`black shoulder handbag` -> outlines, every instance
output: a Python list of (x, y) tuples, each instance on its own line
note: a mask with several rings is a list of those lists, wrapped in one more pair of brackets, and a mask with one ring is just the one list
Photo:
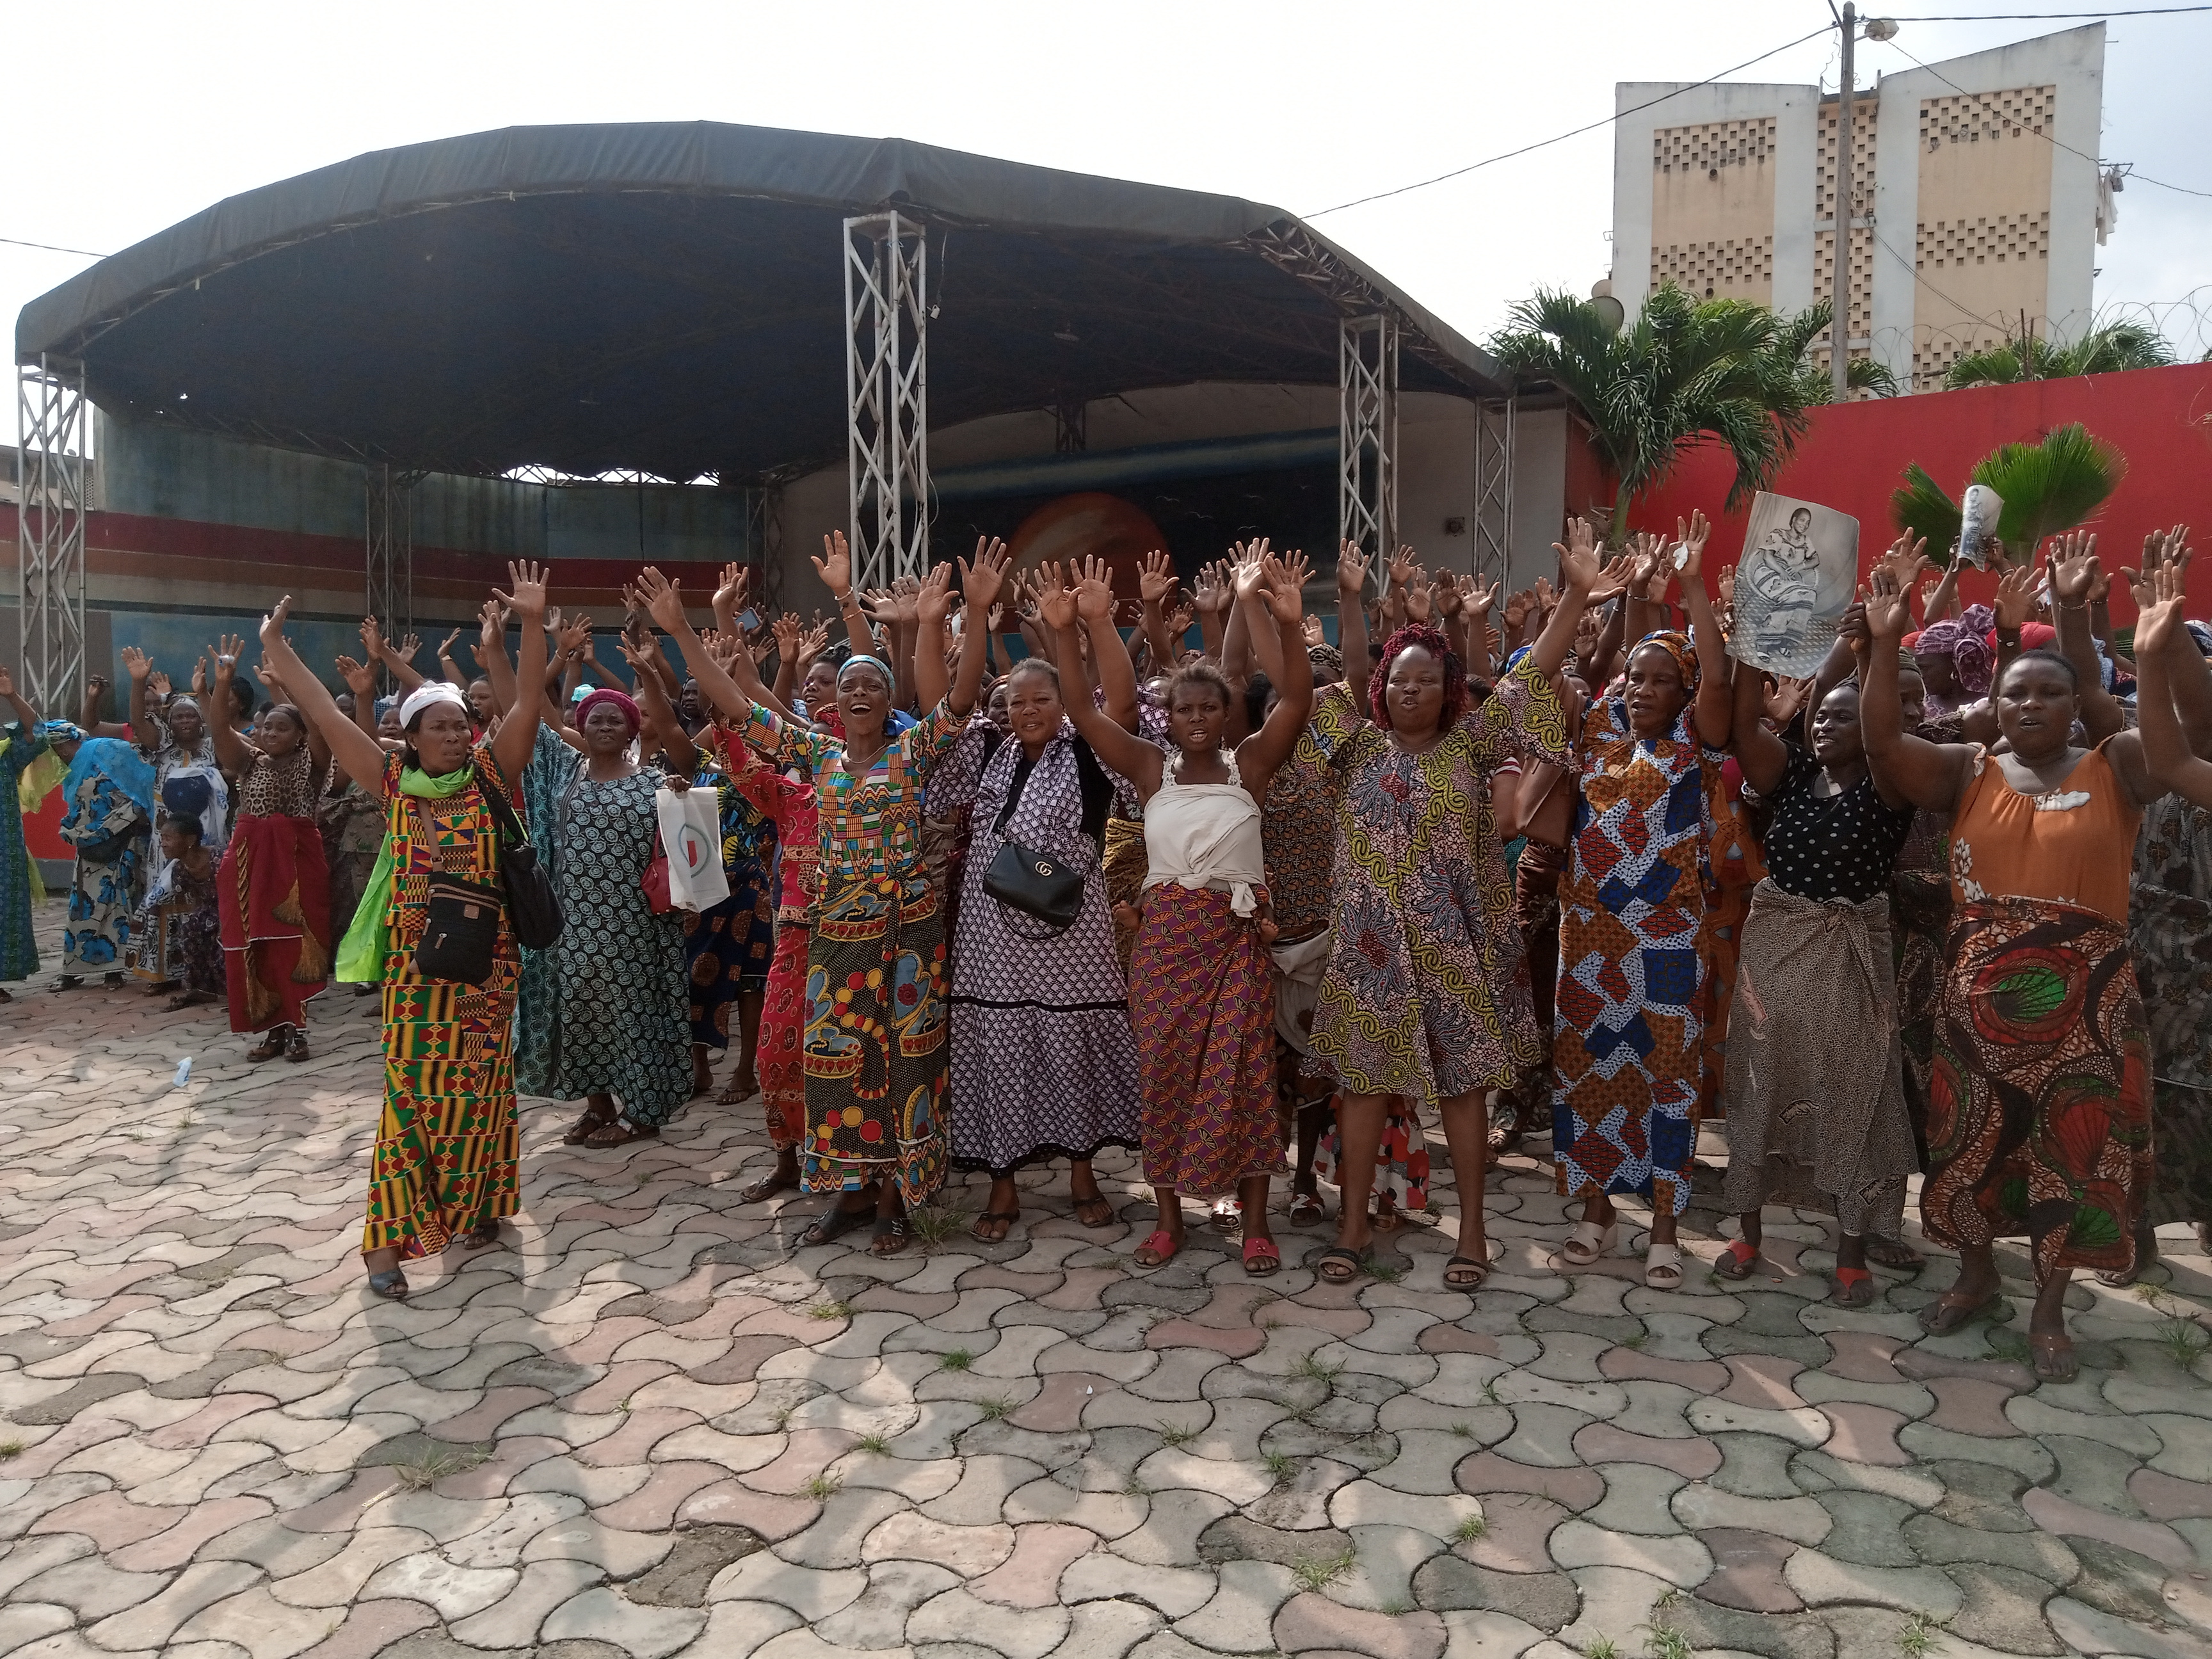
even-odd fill
[[(1000, 902), (1045, 923), (1055, 932), (1066, 932), (1081, 915), (1087, 871), (1011, 839), (1004, 839), (984, 876), (984, 890)], [(1096, 846), (1102, 836), (1106, 801), (1110, 799), (1111, 787), (1087, 744), (1079, 736), (1074, 743), (1082, 786), (1085, 827)], [(994, 834), (1003, 837), (1032, 768), (1025, 757), (1018, 760), (1006, 802), (996, 821)], [(1094, 802), (1098, 824), (1092, 825)]]
[[(481, 986), (493, 977), (503, 895), (490, 886), (442, 872), (433, 872), (428, 878), (427, 912), (423, 930), (414, 951), (415, 970), (426, 979)], [(420, 797), (410, 798), (419, 837), (434, 851), (436, 842), (428, 814)]]
[(526, 830), (501, 791), (494, 787), (478, 764), (476, 769), (478, 787), (494, 817), (501, 840), (501, 871), (510, 926), (517, 942), (525, 948), (543, 951), (557, 942), (566, 921), (554, 885)]

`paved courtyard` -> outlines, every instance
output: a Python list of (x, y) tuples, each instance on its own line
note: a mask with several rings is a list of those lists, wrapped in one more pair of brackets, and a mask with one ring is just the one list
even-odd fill
[[(891, 1651), (962, 1659), (1265, 1653), (1677, 1659), (1717, 1650), (1787, 1659), (2081, 1652), (2176, 1659), (2212, 1652), (2212, 1267), (2179, 1229), (2144, 1290), (2072, 1291), (2086, 1369), (2075, 1383), (2036, 1389), (2023, 1365), (2026, 1295), (2008, 1324), (1923, 1340), (1912, 1313), (1951, 1277), (1948, 1258), (1858, 1312), (1826, 1305), (1822, 1229), (1771, 1210), (1768, 1267), (1741, 1288), (1694, 1268), (1678, 1293), (1645, 1291), (1631, 1258), (1566, 1279), (1547, 1265), (1563, 1226), (1546, 1164), (1517, 1157), (1493, 1178), (1498, 1273), (1474, 1298), (1441, 1287), (1448, 1235), (1416, 1224), (1388, 1239), (1373, 1279), (1324, 1287), (1301, 1264), (1326, 1236), (1284, 1232), (1285, 1271), (1255, 1283), (1206, 1228), (1178, 1261), (1146, 1273), (1131, 1258), (1151, 1219), (1133, 1158), (1101, 1160), (1121, 1224), (1081, 1229), (1055, 1173), (1005, 1243), (977, 1246), (964, 1228), (984, 1189), (954, 1186), (930, 1247), (883, 1262), (848, 1244), (793, 1251), (808, 1202), (745, 1209), (734, 1194), (767, 1166), (758, 1108), (696, 1103), (665, 1139), (607, 1153), (562, 1146), (562, 1108), (525, 1104), (525, 1205), (508, 1249), (416, 1269), (409, 1304), (370, 1298), (356, 1251), (380, 1088), (372, 1002), (340, 993), (320, 1002), (313, 1062), (250, 1068), (217, 1012), (168, 1013), (135, 993), (18, 991), (0, 1041), (0, 1654), (224, 1659), (820, 1656)], [(1693, 1211), (1685, 1243), (1709, 1262), (1719, 1218)]]

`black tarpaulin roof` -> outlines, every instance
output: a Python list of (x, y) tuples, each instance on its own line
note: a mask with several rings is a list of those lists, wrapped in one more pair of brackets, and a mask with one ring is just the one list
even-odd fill
[(708, 123), (530, 127), (469, 135), (370, 154), (234, 197), (101, 262), (23, 308), (16, 330), (17, 359), (82, 358), (94, 402), (124, 418), (164, 420), (322, 453), (475, 474), (536, 464), (583, 476), (625, 468), (678, 480), (712, 472), (738, 482), (834, 460), (845, 447), (842, 218), (896, 204), (930, 225), (930, 424), (1206, 380), (1334, 384), (1340, 314), (1392, 307), (1407, 331), (1401, 371), (1404, 387), (1489, 396), (1504, 385), (1495, 362), (1373, 272), (1280, 210), (1241, 199), (1046, 169), (914, 143)]

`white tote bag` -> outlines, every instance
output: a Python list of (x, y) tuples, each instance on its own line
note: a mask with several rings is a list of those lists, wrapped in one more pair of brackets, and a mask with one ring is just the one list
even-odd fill
[(662, 852), (667, 860), (671, 899), (677, 908), (695, 912), (708, 909), (728, 897), (731, 891), (722, 861), (718, 791), (710, 787), (696, 787), (679, 793), (663, 786), (655, 792)]

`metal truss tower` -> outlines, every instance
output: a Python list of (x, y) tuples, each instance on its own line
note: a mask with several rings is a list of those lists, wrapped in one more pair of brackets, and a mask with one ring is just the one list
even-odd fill
[(412, 555), (412, 489), (422, 474), (395, 469), (387, 464), (371, 464), (366, 470), (365, 599), (368, 613), (377, 618), (387, 638), (396, 642), (413, 629)]
[(85, 677), (86, 530), (89, 474), (87, 439), (88, 412), (82, 362), (43, 355), (36, 365), (19, 365), (19, 612), (25, 697), (47, 716), (67, 717), (80, 702)]
[(913, 218), (895, 211), (846, 219), (843, 229), (848, 427), (848, 491), (854, 583), (863, 587), (885, 586), (899, 576), (921, 577), (928, 567), (929, 487), (927, 448), (927, 227)]
[(1364, 548), (1373, 559), (1379, 587), (1387, 584), (1387, 557), (1397, 542), (1397, 443), (1399, 326), (1395, 315), (1388, 311), (1343, 319), (1340, 330), (1340, 538)]
[(1517, 399), (1511, 397), (1479, 404), (1475, 406), (1474, 550), (1474, 574), (1503, 581), (1510, 575), (1513, 522), (1513, 482)]

